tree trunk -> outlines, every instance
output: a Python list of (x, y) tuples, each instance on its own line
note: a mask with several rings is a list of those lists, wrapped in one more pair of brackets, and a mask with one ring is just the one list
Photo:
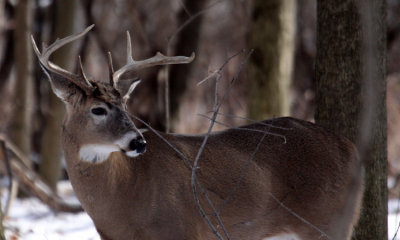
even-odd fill
[(14, 106), (14, 113), (10, 131), (11, 138), (25, 155), (29, 156), (31, 152), (31, 131), (33, 102), (33, 83), (32, 74), (33, 72), (32, 51), (30, 39), (30, 35), (32, 27), (32, 5), (33, 1), (27, 0), (20, 0), (16, 7), (14, 42), (16, 79), (15, 92), (16, 100)]
[(11, 21), (13, 17), (14, 10), (6, 0), (1, 0), (0, 3), (1, 10), (0, 11), (0, 20), (2, 24), (0, 24), (1, 31), (3, 32), (0, 42), (1, 44), (1, 51), (0, 74), (0, 92), (2, 92), (7, 84), (14, 62), (14, 49), (13, 34), (13, 30), (7, 28), (7, 22)]
[[(1, 202), (0, 200), (0, 240), (6, 240), (4, 233), (4, 227), (3, 222), (4, 218), (4, 214), (2, 209), (3, 209)], [(3, 162), (7, 161), (6, 150), (5, 143), (2, 141), (0, 141), (0, 159), (1, 163), (0, 164), (3, 165)], [(10, 178), (9, 181), (12, 181)], [(11, 194), (10, 192), (9, 194)]]
[(289, 115), (289, 89), (292, 76), (295, 40), (295, 31), (296, 1), (290, 0), (256, 0), (254, 4), (253, 17), (253, 21), (250, 36), (250, 48), (254, 48), (254, 53), (250, 61), (249, 68), (249, 97), (249, 117), (255, 119), (264, 119), (268, 117), (285, 115)]
[[(54, 191), (56, 190), (56, 186), (61, 174), (61, 159), (62, 155), (61, 144), (61, 127), (64, 114), (64, 105), (62, 102), (49, 88), (48, 113), (47, 111), (46, 123), (43, 136), (41, 153), (42, 155), (42, 160), (39, 171), (41, 176)], [(76, 10), (78, 4), (78, 0), (72, 0), (68, 1), (56, 1), (57, 6), (56, 23), (54, 33), (55, 38), (61, 38), (74, 33), (74, 21)], [(77, 59), (72, 60), (72, 45), (67, 45), (54, 53), (52, 56), (52, 61), (56, 64), (69, 69), (77, 64)]]
[[(206, 5), (208, 1), (204, 0), (185, 0), (183, 9), (178, 14), (178, 23), (179, 27), (183, 26), (190, 18), (196, 17), (178, 34), (178, 40), (176, 44), (176, 50), (174, 55), (190, 56), (192, 52), (197, 52), (199, 40), (200, 40), (200, 33), (203, 14), (199, 14), (200, 12)], [(178, 110), (188, 83), (188, 79), (193, 63), (188, 65), (177, 65), (171, 66), (170, 81), (170, 92), (169, 96), (170, 110), (170, 116), (173, 118), (177, 118)], [(167, 130), (171, 130), (170, 129), (167, 122)]]
[[(358, 5), (358, 1), (326, 1), (320, 0), (317, 5), (317, 54), (316, 67), (317, 91), (316, 122), (336, 132), (344, 135), (357, 144), (361, 158), (366, 168), (365, 185), (365, 191), (360, 221), (356, 229), (356, 239), (387, 239), (387, 185), (386, 181), (387, 167), (386, 144), (386, 110), (385, 97), (386, 37), (385, 14), (386, 6), (384, 1), (364, 1)], [(368, 14), (359, 15), (361, 11)]]

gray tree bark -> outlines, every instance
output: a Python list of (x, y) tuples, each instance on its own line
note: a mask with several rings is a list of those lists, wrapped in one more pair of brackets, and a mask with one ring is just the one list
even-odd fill
[[(39, 173), (49, 186), (55, 191), (59, 179), (61, 174), (61, 159), (62, 155), (61, 144), (61, 127), (65, 109), (64, 105), (60, 99), (49, 88), (48, 109), (46, 119), (46, 123), (43, 136), (41, 149), (42, 161), (40, 166)], [(61, 38), (74, 33), (74, 19), (76, 15), (77, 7), (79, 2), (76, 0), (70, 0), (68, 1), (57, 1), (57, 9), (55, 30), (54, 32), (55, 38)], [(68, 45), (55, 52), (52, 56), (52, 61), (56, 64), (62, 66), (67, 69), (71, 69), (71, 66), (77, 65), (77, 58), (72, 60), (73, 53), (72, 49), (73, 45)]]
[(32, 27), (32, 7), (33, 1), (27, 0), (22, 0), (18, 2), (15, 11), (15, 25), (14, 38), (15, 66), (16, 78), (15, 93), (16, 99), (14, 107), (14, 112), (10, 132), (11, 138), (16, 145), (21, 149), (25, 155), (29, 156), (31, 152), (31, 132), (33, 103), (33, 81), (32, 77), (33, 69), (33, 61), (32, 50), (30, 40), (30, 35)]
[(320, 0), (317, 5), (317, 54), (316, 67), (317, 91), (316, 122), (336, 132), (344, 135), (357, 144), (361, 158), (366, 168), (365, 187), (361, 216), (355, 232), (355, 239), (371, 239), (382, 240), (387, 239), (387, 185), (386, 181), (387, 169), (386, 136), (386, 106), (385, 102), (386, 88), (385, 77), (386, 59), (386, 5), (384, 0), (355, 1), (326, 1)]
[(253, 22), (251, 27), (249, 47), (255, 50), (249, 64), (249, 95), (249, 117), (255, 119), (263, 119), (274, 116), (288, 115), (290, 107), (289, 94), (289, 89), (291, 82), (293, 67), (294, 50), (295, 40), (295, 31), (296, 1), (290, 0), (256, 0), (254, 4), (253, 17)]

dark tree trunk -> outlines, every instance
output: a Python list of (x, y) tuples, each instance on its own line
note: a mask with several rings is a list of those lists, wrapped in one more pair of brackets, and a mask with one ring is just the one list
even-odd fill
[(360, 221), (356, 229), (356, 239), (387, 239), (387, 192), (386, 181), (387, 167), (386, 144), (386, 111), (385, 96), (386, 86), (385, 82), (386, 52), (386, 28), (385, 24), (386, 14), (386, 8), (385, 1), (363, 1), (361, 6), (361, 1), (326, 1), (320, 0), (317, 5), (317, 52), (316, 69), (317, 87), (316, 112), (315, 116), (316, 122), (339, 133), (344, 135), (357, 144), (361, 157), (366, 168), (365, 185), (365, 191)]
[[(191, 53), (197, 51), (199, 42), (201, 25), (203, 14), (199, 14), (208, 1), (202, 0), (184, 0), (184, 6), (178, 15), (178, 25), (183, 26), (188, 20), (192, 21), (177, 35), (176, 50), (174, 55), (190, 56)], [(188, 65), (179, 65), (171, 66), (170, 81), (169, 85), (170, 87), (170, 117), (175, 118), (181, 102), (183, 94), (185, 91), (188, 83), (188, 79), (191, 68), (195, 64), (190, 64)], [(168, 125), (166, 130), (169, 130)]]

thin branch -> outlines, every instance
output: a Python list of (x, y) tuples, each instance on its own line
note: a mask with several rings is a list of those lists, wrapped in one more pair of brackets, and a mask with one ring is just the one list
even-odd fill
[(0, 134), (0, 141), (6, 142), (5, 143), (6, 148), (10, 150), (16, 157), (16, 159), (20, 161), (25, 167), (30, 168), (30, 161), (19, 149), (6, 135)]
[[(219, 115), (231, 118), (236, 118), (241, 119), (254, 123), (259, 124), (270, 127), (270, 128), (274, 128), (284, 130), (293, 130), (293, 128), (290, 128), (278, 126), (271, 124), (266, 123), (262, 121), (259, 121), (245, 117), (230, 114), (222, 113), (218, 112), (220, 113), (216, 113)], [(207, 113), (211, 113), (214, 111), (210, 111)]]
[[(229, 124), (225, 123), (215, 120), (215, 123), (229, 128), (232, 129), (246, 131), (263, 133), (269, 135), (279, 137), (283, 139), (283, 144), (285, 144), (287, 143), (286, 138), (285, 136), (280, 134), (269, 132), (270, 129), (272, 125), (270, 124), (266, 124), (267, 127), (268, 125), (268, 130), (266, 131), (257, 129), (242, 127), (236, 127)], [(212, 120), (212, 118), (206, 115), (202, 114), (198, 114), (198, 115), (207, 119)], [(261, 121), (260, 123), (262, 123)]]
[(175, 32), (168, 37), (167, 49), (169, 48), (172, 42), (177, 35), (193, 21), (200, 16), (205, 13), (212, 8), (217, 5), (227, 0), (221, 0), (213, 3), (206, 7), (202, 10), (190, 16), (191, 17), (175, 30)]
[(324, 237), (328, 239), (331, 239), (327, 234), (311, 223), (296, 213), (291, 209), (289, 208), (285, 205), (271, 193), (268, 194), (283, 208), (291, 214), (307, 225), (309, 226), (318, 232)]
[(221, 213), (223, 209), (233, 196), (234, 194), (237, 190), (240, 184), (246, 175), (254, 159), (255, 155), (258, 151), (261, 145), (265, 138), (269, 133), (268, 134), (269, 128), (263, 135), (261, 139), (259, 141), (256, 147), (252, 153), (246, 165), (242, 170), (239, 178), (236, 182), (235, 185), (232, 190), (228, 196), (224, 201), (220, 207), (218, 211), (218, 213)]
[[(178, 154), (182, 159), (187, 166), (191, 169), (192, 169), (192, 165), (185, 155), (171, 143), (161, 135), (158, 131), (153, 128), (147, 123), (143, 120), (136, 116), (124, 110), (123, 111), (131, 117), (135, 119), (143, 124), (148, 128), (162, 140)], [(116, 107), (118, 106), (113, 105)]]
[(179, 0), (179, 4), (180, 4), (182, 8), (188, 16), (189, 17), (193, 16), (192, 15), (188, 9), (185, 4), (182, 0)]
[[(214, 77), (218, 77), (216, 76), (221, 75), (222, 71), (225, 67), (230, 61), (232, 59), (244, 53), (245, 51), (245, 49), (242, 49), (242, 50), (238, 52), (227, 58), (223, 64), (220, 68), (216, 70), (211, 72), (208, 76), (200, 81), (199, 81), (197, 85), (201, 85), (202, 84), (206, 81), (213, 78)], [(217, 114), (219, 114), (218, 112)]]

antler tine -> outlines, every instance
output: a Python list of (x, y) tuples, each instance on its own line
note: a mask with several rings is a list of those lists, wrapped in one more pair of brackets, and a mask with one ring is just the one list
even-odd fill
[(92, 84), (91, 84), (87, 78), (85, 73), (84, 72), (82, 61), (80, 56), (78, 56), (79, 67), (80, 75), (86, 84), (87, 85), (91, 88), (93, 88)]
[(113, 65), (111, 52), (108, 52), (108, 59), (109, 75), (109, 82), (112, 87), (114, 85), (113, 78), (114, 70)]
[(129, 32), (127, 32), (127, 63), (121, 68), (114, 72), (113, 77), (114, 88), (118, 90), (118, 82), (121, 76), (126, 73), (158, 65), (179, 64), (184, 64), (192, 62), (195, 57), (194, 51), (190, 57), (182, 56), (173, 56), (169, 57), (164, 55), (159, 52), (156, 53), (156, 55), (148, 59), (135, 61), (132, 56), (132, 49), (131, 40)]
[(77, 75), (70, 72), (49, 61), (49, 58), (53, 52), (54, 52), (65, 45), (83, 36), (89, 32), (94, 26), (94, 24), (85, 29), (85, 30), (79, 33), (60, 39), (58, 39), (48, 47), (43, 46), (42, 53), (40, 52), (32, 35), (31, 36), (32, 45), (42, 67), (48, 71), (53, 72), (62, 76), (79, 86), (83, 90), (88, 94), (89, 94), (95, 89), (89, 82), (86, 78), (83, 72), (82, 64), (80, 62), (81, 75)]
[(127, 63), (131, 63), (135, 62), (132, 55), (132, 44), (130, 34), (128, 30), (127, 32)]

